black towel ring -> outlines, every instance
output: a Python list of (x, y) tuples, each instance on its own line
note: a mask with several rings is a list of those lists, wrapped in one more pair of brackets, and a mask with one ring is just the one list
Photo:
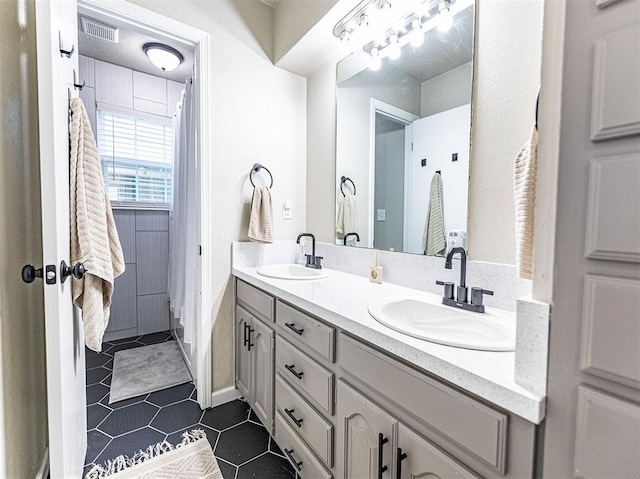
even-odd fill
[(263, 169), (268, 172), (271, 179), (270, 189), (271, 188), (273, 187), (273, 177), (269, 169), (258, 163), (257, 163), (255, 164), (254, 164), (250, 172), (249, 177), (251, 183), (254, 187), (255, 189), (255, 185), (252, 179), (252, 175), (254, 172), (258, 172), (262, 169)]
[(356, 187), (354, 182), (350, 178), (343, 176), (341, 177), (340, 190), (344, 197), (345, 196), (346, 196), (343, 190), (343, 184), (348, 181), (351, 182), (351, 183), (353, 187), (353, 194), (356, 195)]

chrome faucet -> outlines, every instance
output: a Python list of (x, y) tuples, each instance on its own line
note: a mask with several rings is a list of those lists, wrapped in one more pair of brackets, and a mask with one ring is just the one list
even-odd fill
[(347, 246), (347, 241), (349, 236), (355, 236), (357, 242), (360, 242), (360, 237), (358, 233), (356, 232), (351, 232), (346, 234), (345, 234), (343, 238), (343, 245)]
[(454, 297), (454, 288), (455, 284), (451, 282), (436, 281), (436, 284), (444, 286), (444, 294), (442, 300), (443, 304), (481, 313), (485, 313), (485, 308), (483, 304), (483, 294), (494, 295), (493, 291), (475, 287), (471, 288), (471, 295), (470, 302), (468, 302), (468, 289), (466, 286), (466, 264), (467, 258), (465, 248), (457, 247), (451, 249), (448, 253), (445, 260), (445, 269), (452, 269), (452, 258), (456, 253), (460, 253), (461, 260), (460, 283), (457, 288), (456, 300)]
[(312, 255), (306, 255), (306, 262), (305, 266), (310, 268), (317, 269), (322, 269), (321, 263), (322, 257), (315, 255), (315, 236), (310, 233), (302, 233), (298, 235), (296, 242), (299, 244), (302, 237), (310, 237), (312, 241)]

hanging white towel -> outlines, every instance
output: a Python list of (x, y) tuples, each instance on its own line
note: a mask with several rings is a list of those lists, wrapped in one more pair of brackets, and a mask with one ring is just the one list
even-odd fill
[(71, 263), (83, 262), (86, 272), (83, 279), (72, 281), (72, 292), (74, 304), (82, 309), (85, 341), (87, 347), (97, 352), (101, 351), (103, 333), (108, 325), (114, 282), (115, 278), (124, 272), (125, 268), (122, 250), (103, 180), (102, 171), (95, 141), (84, 105), (79, 98), (69, 100), (72, 113), (70, 166), (70, 211)]
[(514, 188), (515, 210), (516, 240), (516, 258), (518, 277), (531, 279), (533, 270), (533, 246), (534, 224), (534, 213), (536, 178), (536, 171), (538, 132), (534, 125), (529, 139), (516, 156), (514, 163)]
[(446, 248), (446, 243), (444, 217), (444, 207), (443, 186), (441, 174), (435, 173), (431, 181), (429, 202), (423, 235), (422, 247), (425, 255), (431, 256), (444, 255)]
[(255, 187), (254, 189), (251, 207), (250, 221), (248, 235), (252, 241), (271, 243), (273, 242), (273, 222), (272, 201), (271, 192), (269, 187)]
[(340, 202), (336, 224), (336, 230), (337, 236), (340, 240), (348, 233), (358, 233), (358, 217), (356, 196), (351, 194), (346, 194)]

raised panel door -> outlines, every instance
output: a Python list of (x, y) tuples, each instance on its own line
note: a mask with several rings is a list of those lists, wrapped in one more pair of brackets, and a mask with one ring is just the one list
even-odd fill
[(337, 389), (337, 429), (336, 478), (381, 479), (392, 479), (392, 452), (393, 434), (397, 421), (368, 398), (349, 386), (343, 381), (339, 379)]
[(252, 371), (251, 394), (253, 398), (252, 406), (255, 413), (269, 432), (273, 434), (273, 412), (274, 366), (274, 331), (259, 320), (252, 318), (252, 325), (253, 330), (249, 337), (251, 348), (250, 352), (251, 356)]
[(251, 401), (250, 394), (250, 375), (251, 371), (250, 364), (250, 352), (248, 349), (246, 340), (252, 319), (251, 315), (242, 308), (238, 306), (236, 309), (235, 326), (236, 330), (236, 385), (247, 401)]

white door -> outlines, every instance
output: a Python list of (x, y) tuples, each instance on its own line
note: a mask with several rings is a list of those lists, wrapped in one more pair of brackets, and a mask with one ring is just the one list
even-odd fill
[(78, 96), (74, 86), (74, 71), (78, 71), (78, 51), (69, 57), (61, 55), (59, 45), (61, 36), (64, 50), (77, 45), (76, 2), (72, 0), (43, 1), (36, 1), (36, 20), (41, 186), (43, 251), (44, 265), (52, 265), (56, 272), (55, 284), (45, 284), (44, 291), (45, 312), (49, 445), (51, 478), (81, 478), (86, 450), (86, 414), (84, 340), (80, 316), (72, 305), (71, 288), (72, 278), (61, 284), (59, 266), (61, 260), (70, 261), (68, 95)]

